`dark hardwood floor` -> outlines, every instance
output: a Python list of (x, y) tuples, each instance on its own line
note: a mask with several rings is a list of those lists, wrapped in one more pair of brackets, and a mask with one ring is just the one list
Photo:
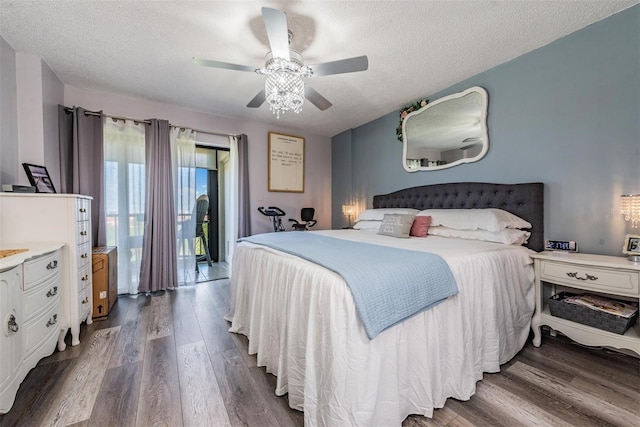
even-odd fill
[[(246, 337), (226, 332), (230, 325), (223, 318), (229, 307), (229, 280), (217, 280), (151, 296), (120, 297), (108, 319), (81, 327), (81, 344), (43, 359), (26, 377), (19, 390), (12, 411), (0, 417), (0, 426), (183, 426), (303, 426), (303, 414), (288, 407), (287, 398), (274, 396), (275, 378), (256, 365), (256, 358), (247, 354)], [(640, 359), (607, 350), (581, 347), (560, 336), (554, 338), (544, 333), (542, 346), (536, 349), (530, 343), (497, 374), (487, 374), (477, 385), (477, 393), (468, 401), (448, 400), (444, 408), (435, 411), (432, 420), (419, 416), (409, 416), (403, 426), (603, 426), (607, 425), (640, 426)]]

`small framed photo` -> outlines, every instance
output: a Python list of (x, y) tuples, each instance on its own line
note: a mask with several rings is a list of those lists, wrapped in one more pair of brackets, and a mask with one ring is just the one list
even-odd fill
[(625, 238), (624, 244), (622, 250), (623, 253), (627, 255), (636, 255), (636, 256), (640, 255), (640, 235), (635, 235), (627, 234)]
[(56, 193), (56, 191), (46, 167), (38, 165), (23, 163), (24, 168), (31, 185), (35, 187), (37, 193)]

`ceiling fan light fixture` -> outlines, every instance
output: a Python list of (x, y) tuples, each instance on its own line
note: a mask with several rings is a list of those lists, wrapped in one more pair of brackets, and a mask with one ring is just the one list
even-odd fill
[(279, 118), (280, 115), (288, 111), (292, 111), (296, 113), (300, 112), (304, 103), (305, 87), (302, 77), (310, 77), (312, 74), (310, 68), (302, 65), (302, 57), (294, 51), (291, 51), (291, 60), (287, 60), (283, 58), (273, 58), (270, 52), (267, 56), (266, 67), (255, 71), (259, 74), (267, 75), (265, 83), (265, 97), (271, 111)]
[(265, 90), (266, 100), (272, 112), (279, 118), (280, 114), (290, 111), (297, 113), (301, 111), (304, 100), (304, 83), (300, 77), (294, 74), (282, 73), (273, 73), (268, 76), (265, 83)]
[(368, 59), (364, 55), (350, 58), (321, 63), (305, 67), (302, 55), (289, 47), (294, 34), (287, 28), (287, 19), (284, 12), (273, 8), (262, 7), (262, 15), (271, 50), (266, 55), (264, 68), (255, 68), (248, 66), (194, 57), (193, 62), (200, 65), (222, 69), (253, 72), (266, 77), (264, 89), (259, 91), (247, 105), (248, 108), (258, 108), (266, 101), (269, 105), (272, 112), (279, 118), (280, 114), (289, 111), (300, 112), (305, 99), (321, 111), (328, 109), (332, 106), (331, 102), (302, 80), (306, 78), (364, 71), (368, 69)]

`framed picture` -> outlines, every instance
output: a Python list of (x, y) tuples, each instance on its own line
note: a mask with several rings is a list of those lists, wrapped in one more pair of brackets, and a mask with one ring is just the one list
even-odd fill
[(622, 250), (623, 253), (627, 255), (633, 255), (640, 256), (640, 235), (634, 235), (628, 234), (625, 238), (624, 244)]
[(273, 192), (304, 192), (304, 164), (305, 160), (304, 151), (304, 138), (295, 136), (282, 134), (273, 132), (268, 132), (268, 191)]
[(36, 188), (36, 192), (41, 193), (56, 193), (56, 191), (46, 167), (27, 163), (23, 163), (24, 168), (30, 183), (30, 184)]

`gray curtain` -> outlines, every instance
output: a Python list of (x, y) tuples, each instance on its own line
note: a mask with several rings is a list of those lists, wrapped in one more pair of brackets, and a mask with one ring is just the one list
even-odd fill
[(139, 292), (151, 292), (176, 288), (178, 284), (177, 266), (176, 231), (174, 212), (175, 208), (174, 202), (169, 122), (165, 120), (152, 119), (146, 127), (145, 138), (146, 207), (139, 288)]
[(84, 195), (94, 197), (91, 205), (92, 219), (92, 244), (94, 246), (106, 246), (106, 235), (104, 217), (104, 175), (103, 128), (103, 112), (92, 112), (80, 107), (71, 108), (59, 105), (59, 139), (60, 161), (60, 184), (61, 193), (68, 193)]
[(243, 134), (237, 137), (238, 167), (238, 216), (238, 238), (246, 237), (251, 235), (250, 213), (249, 174), (248, 151), (248, 140), (247, 135)]

